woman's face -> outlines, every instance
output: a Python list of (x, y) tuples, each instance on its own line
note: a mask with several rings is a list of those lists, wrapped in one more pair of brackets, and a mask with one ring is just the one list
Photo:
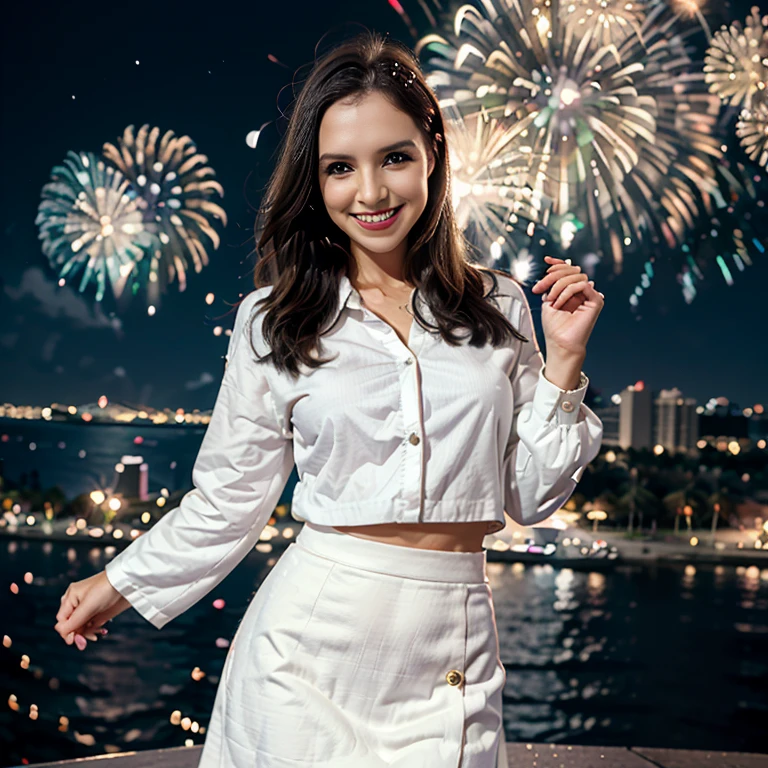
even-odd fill
[[(349, 100), (336, 102), (328, 108), (322, 118), (319, 130), (319, 184), (327, 212), (340, 229), (348, 235), (353, 253), (358, 247), (367, 253), (392, 254), (400, 246), (404, 257), (407, 235), (426, 207), (428, 196), (427, 180), (435, 165), (433, 151), (427, 151), (423, 137), (412, 118), (398, 109), (379, 92), (373, 92), (354, 104)], [(391, 213), (393, 209), (399, 209), (389, 222), (365, 226), (356, 216), (362, 214)]]

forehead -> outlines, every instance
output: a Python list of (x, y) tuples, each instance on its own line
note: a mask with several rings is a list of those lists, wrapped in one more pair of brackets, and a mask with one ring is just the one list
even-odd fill
[(401, 139), (417, 139), (419, 133), (415, 123), (409, 115), (399, 109), (380, 92), (374, 92), (354, 101), (348, 100), (337, 101), (327, 109), (321, 121), (318, 138), (320, 153), (338, 150), (346, 152), (374, 153), (381, 147), (395, 142)]

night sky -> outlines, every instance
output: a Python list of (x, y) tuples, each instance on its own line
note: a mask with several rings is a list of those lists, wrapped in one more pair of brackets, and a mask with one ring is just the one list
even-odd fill
[[(324, 33), (323, 47), (369, 27), (414, 45), (406, 26), (385, 1), (357, 2), (301, 3), (162, 3), (147, 5), (78, 3), (14, 4), (2, 27), (2, 136), (4, 152), (0, 238), (0, 352), (4, 374), (0, 382), (0, 402), (34, 404), (94, 402), (99, 396), (157, 407), (211, 408), (223, 368), (227, 337), (213, 335), (213, 326), (231, 327), (230, 305), (252, 288), (253, 213), (269, 176), (284, 123), (267, 125), (255, 151), (245, 144), (246, 133), (278, 118), (292, 100), (291, 79), (311, 61)], [(115, 322), (95, 307), (93, 286), (85, 295), (68, 286), (61, 290), (42, 252), (34, 223), (42, 187), (69, 150), (100, 152), (104, 141), (116, 142), (126, 126), (148, 124), (191, 136), (214, 169), (226, 192), (222, 203), (230, 219), (218, 251), (210, 251), (211, 263), (200, 274), (190, 273), (184, 294), (172, 283), (153, 318), (140, 294)], [(640, 379), (653, 389), (677, 387), (700, 402), (722, 395), (742, 407), (768, 401), (768, 345), (765, 338), (768, 259), (766, 255), (743, 273), (733, 270), (735, 285), (728, 287), (718, 270), (711, 270), (692, 304), (685, 303), (671, 264), (658, 261), (652, 286), (641, 299), (641, 320), (632, 313), (628, 302), (643, 263), (627, 260), (624, 273), (615, 278), (607, 268), (598, 269), (596, 287), (606, 295), (606, 304), (590, 341), (585, 369), (595, 390), (607, 397)], [(741, 2), (728, 16), (743, 21), (751, 4)], [(420, 20), (417, 2), (402, 2)], [(536, 317), (541, 298), (529, 294)], [(217, 297), (211, 307), (203, 299), (209, 291)]]

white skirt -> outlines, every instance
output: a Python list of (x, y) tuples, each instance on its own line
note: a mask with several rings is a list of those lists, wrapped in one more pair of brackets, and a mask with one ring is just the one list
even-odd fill
[(198, 768), (295, 768), (302, 766), (333, 768), (507, 768), (502, 712), (502, 692), (507, 675), (499, 656), (499, 644), (485, 553), (430, 550), (372, 541), (307, 522), (259, 587), (236, 632), (226, 658)]

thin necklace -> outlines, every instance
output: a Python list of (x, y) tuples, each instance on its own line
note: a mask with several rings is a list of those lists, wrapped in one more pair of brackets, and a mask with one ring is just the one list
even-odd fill
[[(408, 314), (412, 314), (407, 304), (405, 305), (399, 305), (397, 308), (408, 313)], [(386, 294), (383, 290), (379, 288), (383, 295), (388, 299), (393, 298)], [(362, 295), (358, 289), (358, 294), (359, 294), (362, 302), (365, 303), (364, 299)], [(411, 287), (411, 292), (413, 289)]]

